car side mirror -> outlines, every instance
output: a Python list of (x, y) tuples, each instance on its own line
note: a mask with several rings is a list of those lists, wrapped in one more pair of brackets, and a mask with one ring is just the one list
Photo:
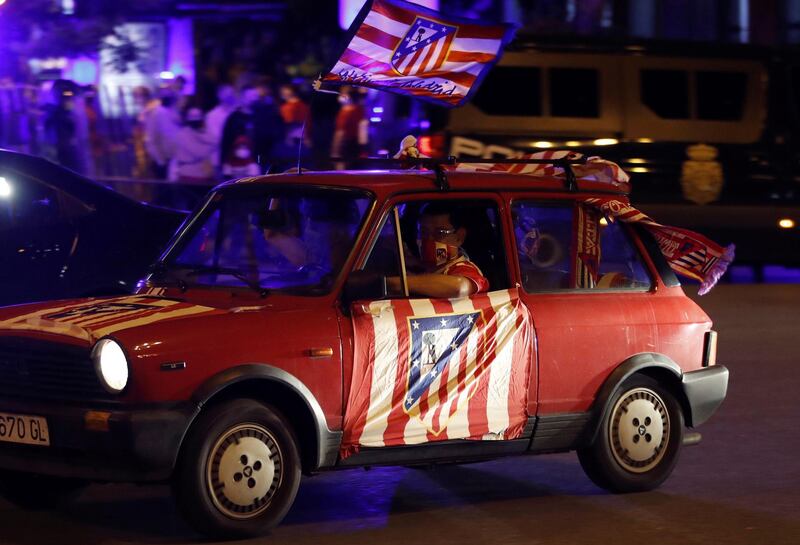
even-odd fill
[(378, 300), (387, 298), (388, 294), (387, 283), (386, 277), (378, 274), (361, 270), (352, 271), (344, 286), (342, 297), (343, 303), (347, 306), (354, 301), (361, 300)]

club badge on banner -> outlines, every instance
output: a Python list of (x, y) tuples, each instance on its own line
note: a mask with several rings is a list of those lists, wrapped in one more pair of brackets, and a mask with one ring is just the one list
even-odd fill
[(449, 107), (461, 106), (474, 93), (489, 70), (499, 59), (505, 46), (513, 38), (514, 26), (507, 24), (486, 24), (480, 21), (443, 15), (437, 12), (403, 0), (368, 0), (351, 27), (348, 45), (331, 70), (322, 76), (321, 81), (328, 83), (358, 85), (418, 98)]
[(341, 456), (346, 458), (362, 447), (396, 446), (455, 439), (495, 440), (517, 438), (527, 423), (527, 406), (533, 333), (530, 315), (515, 290), (502, 290), (454, 300), (424, 299), (376, 301), (366, 305), (354, 304), (355, 358), (352, 383), (345, 413)]

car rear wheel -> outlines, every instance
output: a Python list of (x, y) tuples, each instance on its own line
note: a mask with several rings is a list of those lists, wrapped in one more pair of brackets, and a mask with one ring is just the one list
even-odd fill
[(651, 490), (661, 485), (671, 473), (676, 465), (682, 444), (684, 429), (684, 420), (681, 407), (672, 394), (652, 378), (642, 375), (635, 375), (624, 382), (611, 399), (594, 443), (589, 447), (578, 450), (578, 457), (585, 472), (597, 485), (613, 492), (633, 492)]
[(20, 507), (31, 510), (42, 510), (55, 508), (69, 501), (79, 494), (87, 484), (83, 481), (14, 471), (0, 471), (0, 496)]
[(263, 535), (282, 520), (293, 503), (301, 478), (300, 456), (292, 429), (275, 409), (253, 400), (243, 399), (228, 402), (212, 408), (197, 420), (185, 442), (173, 484), (174, 494), (179, 508), (187, 520), (200, 532), (214, 537), (241, 538)]

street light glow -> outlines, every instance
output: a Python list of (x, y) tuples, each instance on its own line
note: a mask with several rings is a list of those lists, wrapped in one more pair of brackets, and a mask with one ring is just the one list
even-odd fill
[(790, 229), (794, 228), (796, 224), (795, 221), (789, 218), (783, 218), (778, 221), (778, 226), (783, 229)]

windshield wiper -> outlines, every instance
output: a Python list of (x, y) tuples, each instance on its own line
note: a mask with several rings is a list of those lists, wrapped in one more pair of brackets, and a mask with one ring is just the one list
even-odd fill
[(262, 297), (266, 297), (268, 294), (268, 290), (260, 285), (259, 281), (250, 279), (245, 273), (237, 269), (217, 266), (198, 266), (194, 267), (186, 267), (190, 270), (186, 273), (188, 277), (203, 274), (219, 274), (231, 276), (242, 282), (250, 288), (258, 293)]

